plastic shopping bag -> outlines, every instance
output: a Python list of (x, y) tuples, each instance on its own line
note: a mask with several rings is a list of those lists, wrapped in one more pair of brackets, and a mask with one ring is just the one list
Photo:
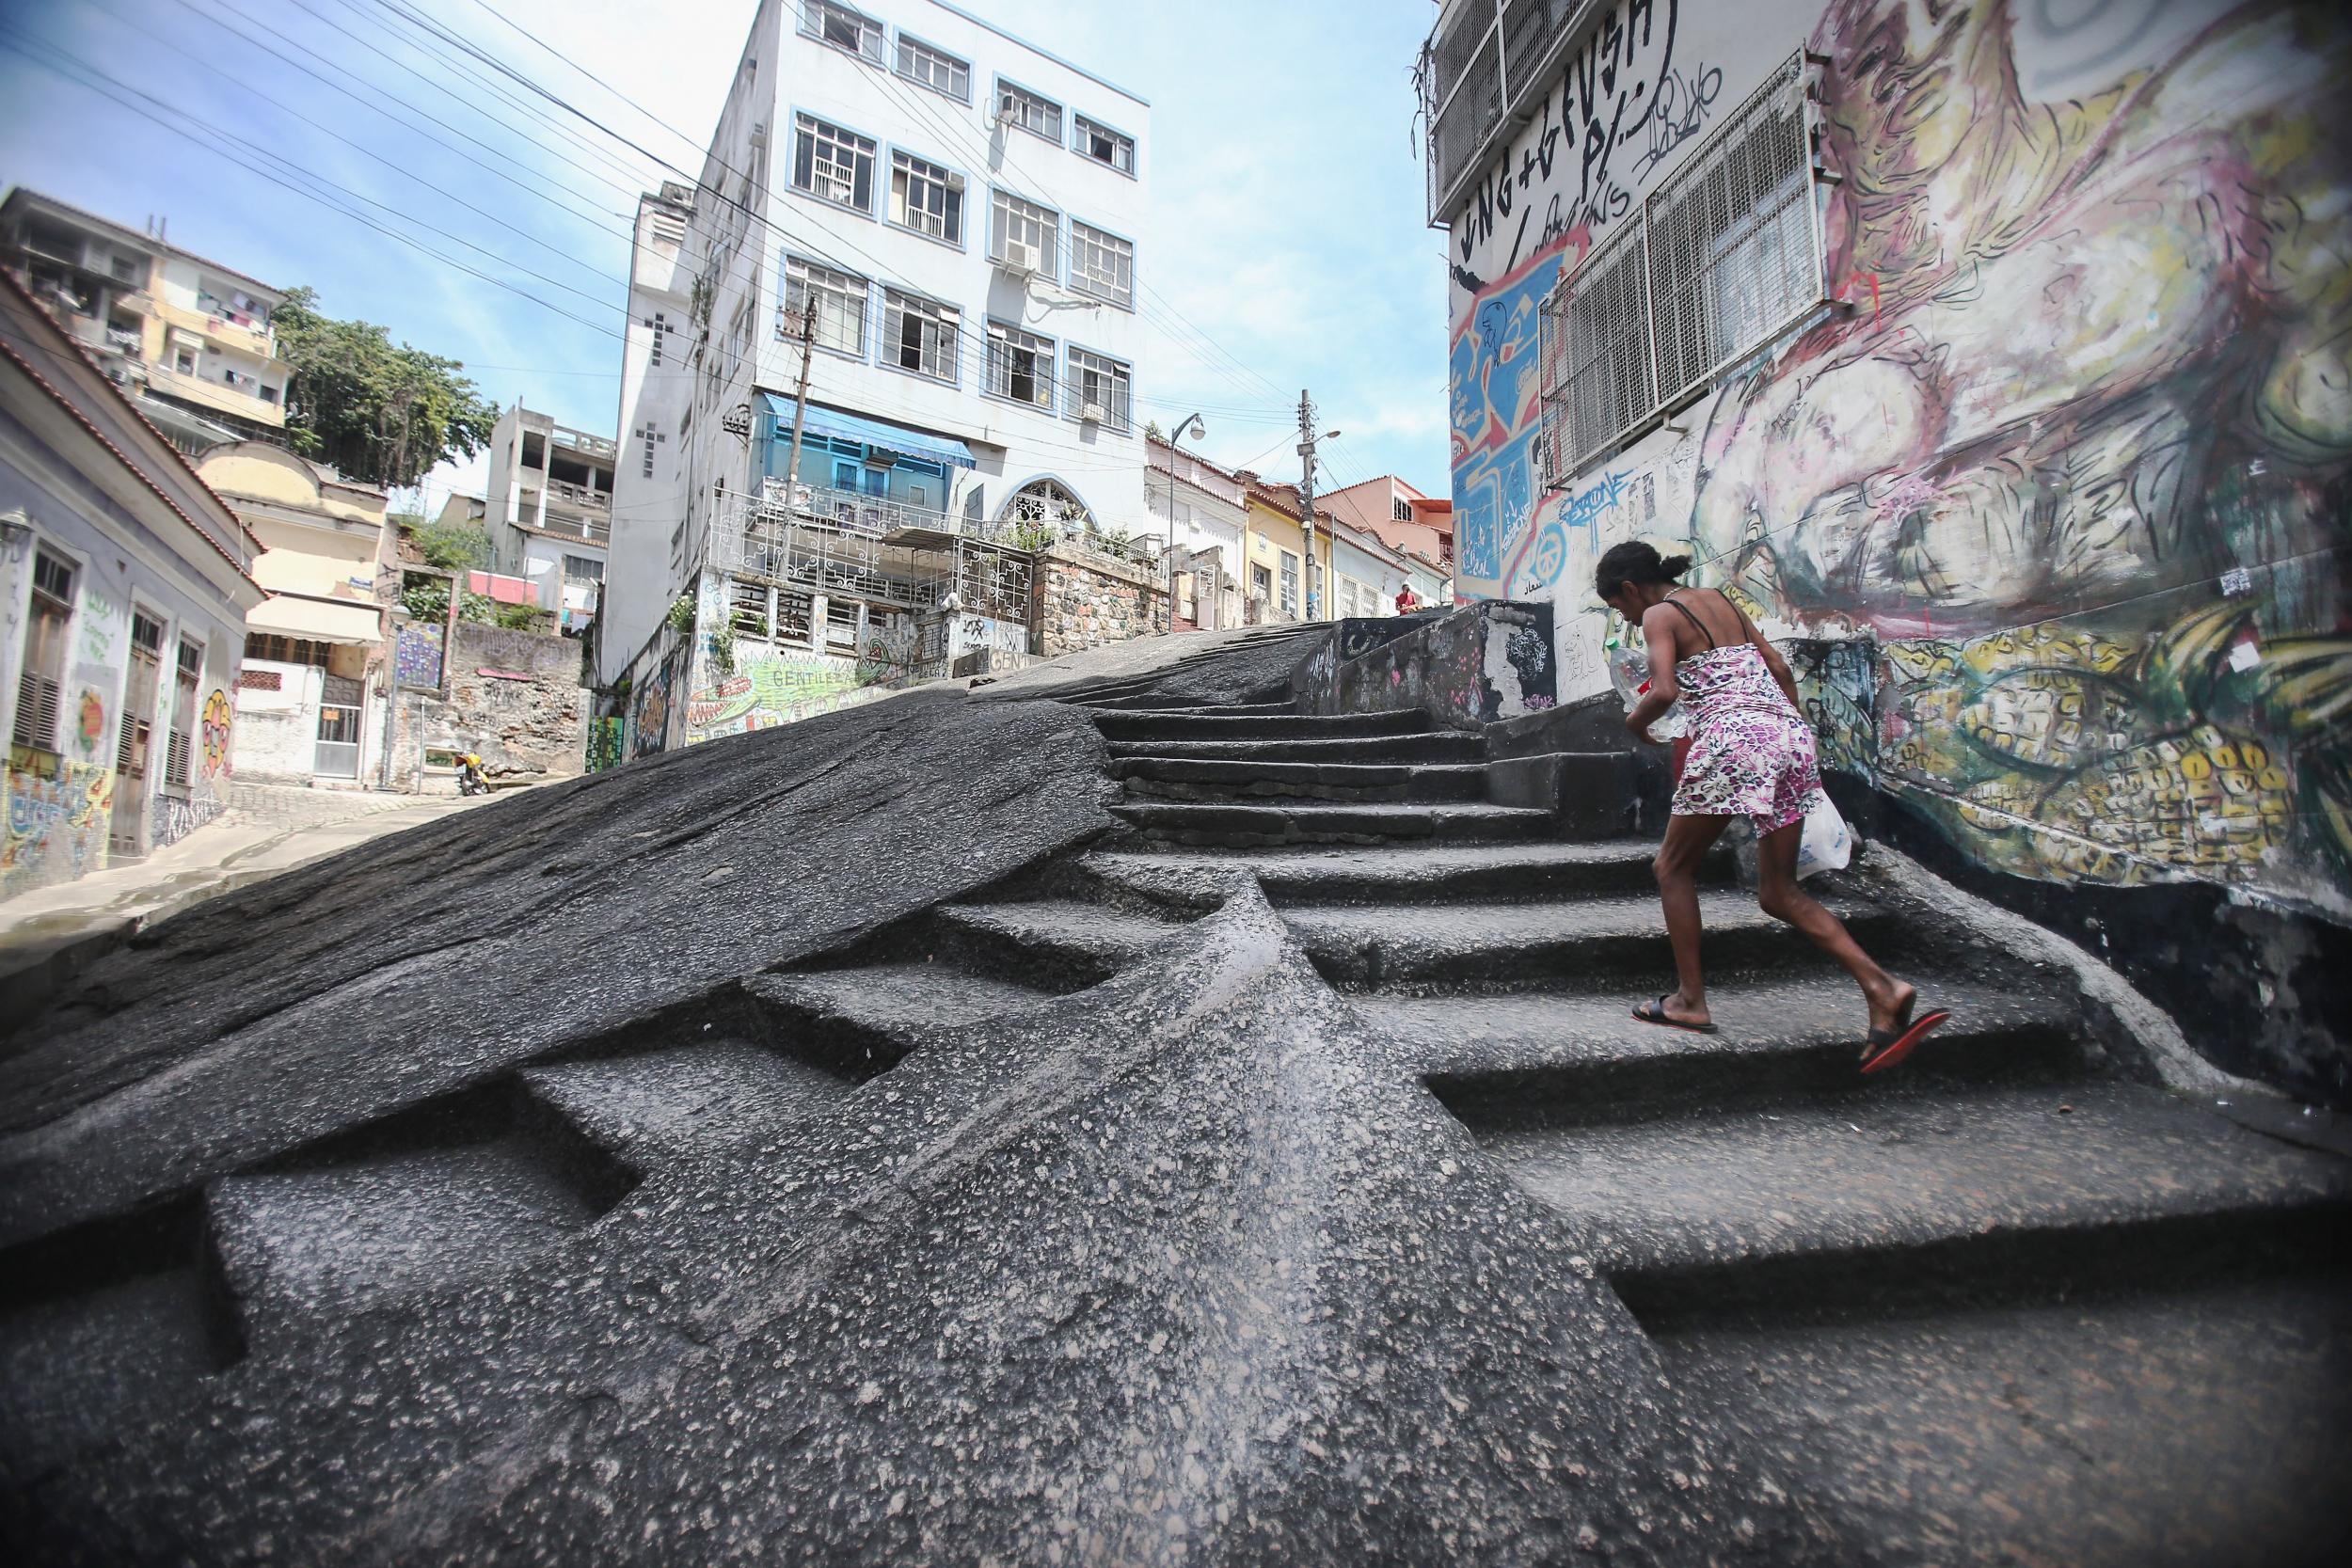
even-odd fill
[(1846, 824), (1824, 789), (1817, 793), (1804, 821), (1795, 874), (1802, 879), (1822, 872), (1846, 868), (1851, 856), (1851, 839)]

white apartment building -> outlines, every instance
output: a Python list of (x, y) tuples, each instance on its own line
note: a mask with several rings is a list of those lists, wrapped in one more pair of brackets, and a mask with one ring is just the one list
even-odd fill
[[(837, 528), (853, 561), (798, 586), (785, 580), (744, 627), (767, 626), (774, 645), (823, 656), (867, 641), (864, 631), (906, 617), (915, 637), (951, 596), (971, 610), (964, 562), (923, 558), (957, 541), (1005, 540), (1023, 521), (1147, 532), (1137, 304), (1149, 104), (1144, 100), (958, 6), (929, 0), (851, 7), (834, 0), (762, 0), (697, 187), (670, 186), (641, 203), (622, 403), (612, 567), (597, 657), (607, 685), (657, 654), (666, 615), (683, 594), (729, 604), (750, 511)], [(806, 408), (797, 398), (805, 323), (811, 338)]]
[(556, 423), (551, 417), (524, 408), (519, 402), (503, 413), (491, 437), (485, 521), (492, 547), (492, 570), (531, 582), (543, 608), (557, 611), (564, 631), (582, 629), (596, 614), (606, 568), (616, 453), (614, 441)]

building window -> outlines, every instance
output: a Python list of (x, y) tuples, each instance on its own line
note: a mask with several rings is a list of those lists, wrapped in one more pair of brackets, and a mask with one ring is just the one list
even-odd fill
[(650, 330), (649, 368), (660, 367), (663, 362), (664, 341), (668, 329), (664, 313), (657, 311), (643, 323)]
[(1054, 341), (993, 321), (988, 326), (987, 389), (994, 395), (1043, 408), (1051, 409), (1055, 364)]
[(290, 638), (280, 635), (252, 633), (246, 638), (246, 658), (316, 667), (324, 670), (329, 663), (331, 645), (324, 641)]
[(883, 59), (883, 31), (880, 22), (834, 0), (802, 0), (800, 33), (879, 64)]
[(1098, 124), (1082, 115), (1073, 116), (1073, 147), (1079, 153), (1124, 173), (1134, 175), (1136, 144), (1131, 137)]
[(962, 244), (963, 178), (944, 167), (902, 152), (893, 152), (889, 221), (952, 245)]
[(1012, 270), (1053, 276), (1056, 271), (1059, 231), (1059, 214), (1052, 209), (1023, 199), (998, 188), (993, 193), (993, 230), (991, 246), (992, 260)]
[(898, 45), (897, 68), (899, 74), (961, 103), (970, 103), (970, 67), (967, 62), (901, 34)]
[(596, 559), (568, 554), (564, 554), (562, 559), (564, 580), (567, 586), (582, 587), (601, 584), (603, 578), (603, 562)]
[(796, 116), (796, 137), (793, 182), (795, 188), (819, 198), (863, 212), (871, 212), (875, 141), (806, 114)]
[(997, 84), (997, 117), (999, 123), (1010, 123), (1058, 145), (1061, 141), (1061, 107), (1041, 96), (999, 78)]
[(1133, 270), (1134, 249), (1131, 243), (1073, 219), (1070, 287), (1076, 292), (1126, 308), (1133, 309)]
[(666, 436), (659, 431), (657, 422), (649, 420), (632, 433), (642, 443), (641, 476), (650, 480), (654, 475), (658, 444), (666, 444)]
[(1273, 578), (1268, 566), (1253, 562), (1250, 566), (1251, 596), (1257, 602), (1270, 605), (1273, 597)]
[(955, 382), (960, 333), (960, 313), (953, 308), (892, 290), (885, 290), (883, 321), (885, 350), (900, 369), (950, 383)]
[(1801, 56), (1792, 55), (1548, 295), (1540, 310), (1541, 430), (1537, 455), (1547, 483), (1563, 484), (1662, 412), (1686, 403), (1728, 367), (1766, 346), (1823, 299)]
[(110, 269), (112, 277), (118, 281), (125, 283), (136, 283), (139, 278), (139, 268), (135, 259), (118, 255), (110, 258)]
[(1300, 558), (1292, 552), (1284, 551), (1279, 554), (1280, 569), (1280, 611), (1285, 618), (1295, 620), (1299, 616)]
[(198, 356), (191, 350), (182, 348), (175, 351), (174, 367), (177, 372), (184, 375), (195, 376), (198, 372)]
[(198, 706), (203, 655), (202, 645), (183, 637), (178, 645), (174, 700), (166, 755), (165, 782), (167, 785), (184, 788), (191, 781), (192, 735), (199, 717)]
[(131, 779), (146, 778), (151, 746), (151, 718), (160, 685), (160, 665), (165, 635), (162, 623), (135, 609), (132, 615), (131, 658), (122, 710), (119, 717), (116, 770)]
[(819, 346), (863, 359), (866, 350), (865, 335), (868, 285), (866, 279), (797, 258), (787, 258), (785, 290), (777, 333), (779, 338), (797, 339), (803, 311), (809, 302), (814, 301), (813, 341)]
[(1067, 410), (1073, 419), (1093, 419), (1113, 431), (1123, 434), (1130, 430), (1131, 386), (1129, 366), (1089, 352), (1073, 348), (1069, 353), (1069, 397)]
[(29, 617), (24, 638), (12, 731), (13, 745), (44, 752), (58, 751), (57, 735), (68, 651), (68, 631), (72, 613), (75, 570), (69, 562), (45, 551), (37, 551)]
[(1053, 523), (1073, 528), (1089, 528), (1092, 517), (1084, 502), (1065, 485), (1052, 479), (1040, 479), (1024, 485), (1008, 500), (1005, 515), (1007, 519), (1034, 524)]
[(1410, 523), (1413, 519), (1413, 512), (1409, 500), (1402, 497), (1392, 497), (1392, 520), (1402, 523)]

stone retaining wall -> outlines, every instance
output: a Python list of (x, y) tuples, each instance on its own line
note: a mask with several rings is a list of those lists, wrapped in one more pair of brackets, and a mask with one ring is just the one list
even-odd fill
[(1040, 552), (1033, 566), (1033, 624), (1037, 630), (1039, 657), (1049, 659), (1066, 653), (1138, 637), (1170, 630), (1168, 585), (1157, 566), (1114, 560), (1083, 546), (1063, 544)]

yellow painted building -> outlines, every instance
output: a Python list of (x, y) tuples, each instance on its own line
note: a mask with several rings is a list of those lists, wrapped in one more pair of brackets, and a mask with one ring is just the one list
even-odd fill
[(236, 693), (237, 763), (240, 775), (305, 781), (357, 779), (382, 736), (365, 721), (384, 690), (390, 589), (398, 578), (384, 491), (353, 483), (279, 448), (254, 439), (214, 448), (198, 460), (198, 473), (234, 512), (263, 548), (251, 573), (269, 596), (247, 614), (244, 670)]
[[(1327, 522), (1319, 516), (1313, 545), (1315, 571), (1309, 571), (1307, 530), (1302, 526), (1295, 491), (1248, 478), (1242, 591), (1251, 623), (1328, 619), (1327, 593), (1321, 591), (1328, 581), (1330, 537)], [(1311, 590), (1316, 597), (1313, 615), (1308, 614)]]
[(0, 261), (183, 451), (196, 452), (220, 441), (282, 430), (289, 368), (278, 356), (270, 317), (283, 292), (150, 235), (27, 190), (17, 189), (0, 206)]

